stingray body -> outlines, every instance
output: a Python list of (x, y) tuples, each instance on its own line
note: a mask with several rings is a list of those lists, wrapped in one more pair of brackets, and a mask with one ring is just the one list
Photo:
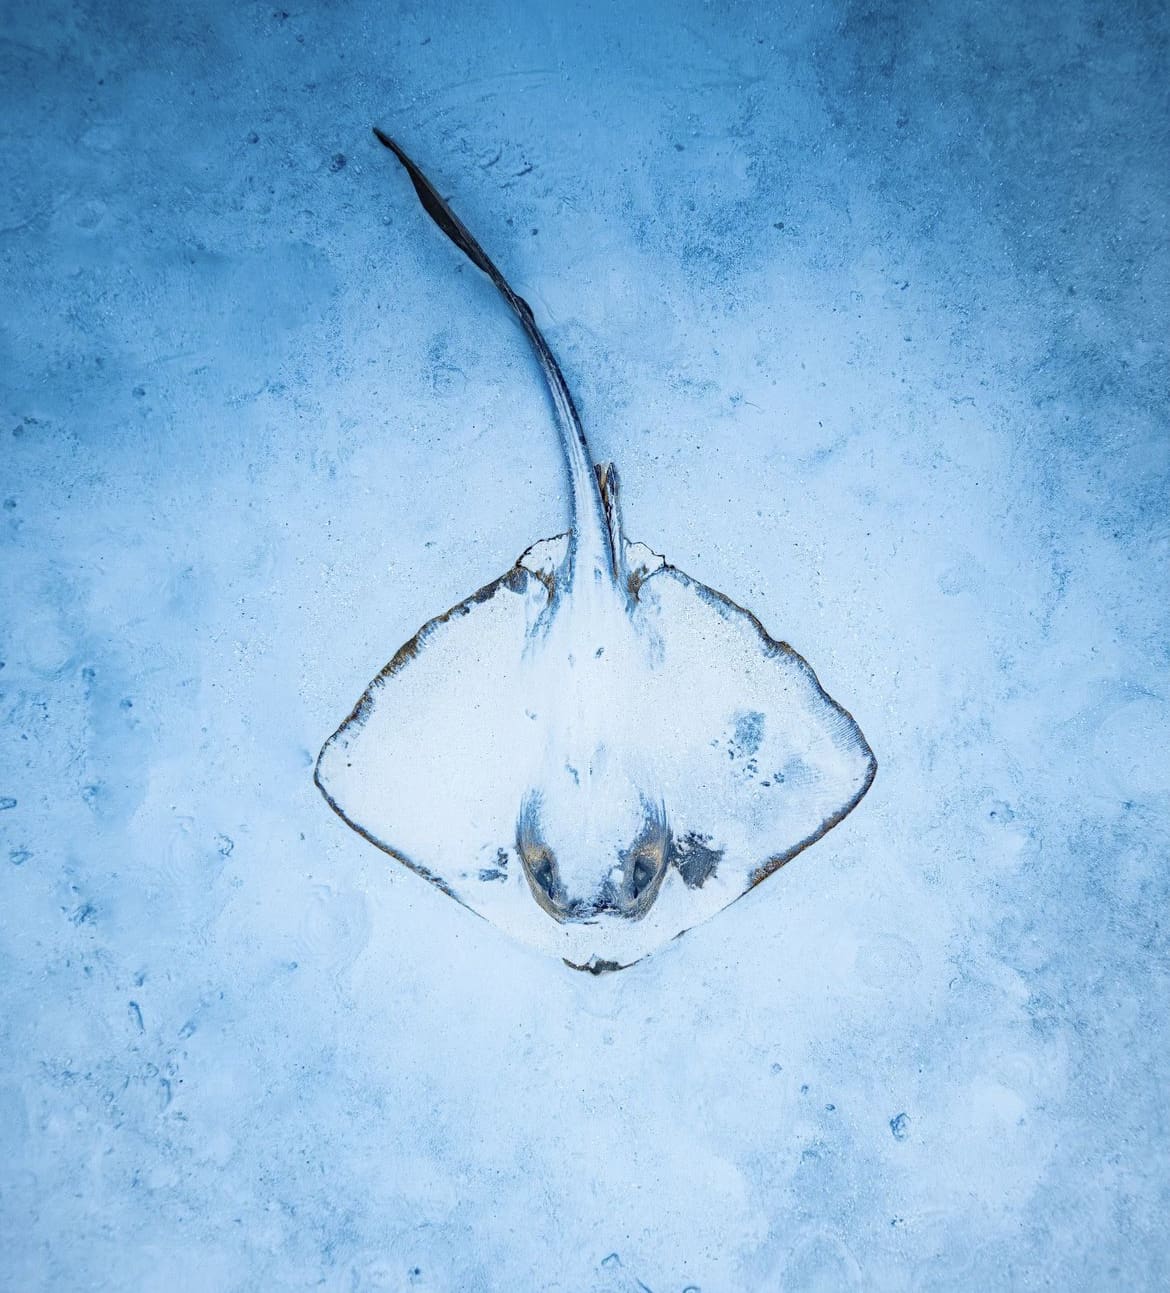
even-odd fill
[(609, 465), (595, 469), (571, 394), (532, 313), (415, 164), (390, 137), (374, 131), (404, 166), (425, 209), (443, 231), (494, 283), (524, 328), (543, 369), (565, 452), (573, 510), (569, 532), (534, 544), (506, 574), (424, 626), (383, 669), (320, 753), (315, 779), (331, 806), (354, 829), (471, 909), (521, 940), (594, 972), (625, 967), (726, 906), (830, 829), (860, 801), (876, 773), (874, 757), (852, 717), (824, 693), (809, 665), (790, 647), (771, 638), (752, 614), (623, 534), (617, 473)]

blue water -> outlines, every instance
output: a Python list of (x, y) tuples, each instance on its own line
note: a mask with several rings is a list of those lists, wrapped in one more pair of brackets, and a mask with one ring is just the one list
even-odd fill
[[(405, 1290), (575, 1293), (1164, 1288), (1169, 1283), (1167, 566), (1167, 11), (1157, 4), (455, 4), (49, 3), (6, 7), (0, 43), (4, 183), (0, 188), (0, 1287), (33, 1290)], [(312, 785), (312, 759), (373, 675), (422, 622), (502, 573), (530, 543), (564, 527), (566, 499), (555, 439), (524, 342), (491, 290), (421, 215), (407, 181), (368, 133), (374, 121), (399, 135), (532, 304), (576, 391), (596, 455), (621, 467), (629, 535), (743, 604), (801, 652), (860, 723), (881, 764), (875, 787), (847, 822), (721, 916), (630, 971), (595, 980), (521, 949), (367, 845), (331, 814)]]

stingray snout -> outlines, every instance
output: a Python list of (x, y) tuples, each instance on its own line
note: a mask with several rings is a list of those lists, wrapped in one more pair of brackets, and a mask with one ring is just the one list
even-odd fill
[(533, 895), (540, 906), (559, 922), (583, 921), (606, 915), (635, 920), (645, 915), (658, 895), (669, 863), (670, 837), (663, 809), (643, 803), (642, 828), (627, 848), (606, 850), (578, 835), (560, 841), (560, 848), (554, 848), (545, 834), (540, 795), (532, 794), (524, 801), (518, 822), (517, 847)]

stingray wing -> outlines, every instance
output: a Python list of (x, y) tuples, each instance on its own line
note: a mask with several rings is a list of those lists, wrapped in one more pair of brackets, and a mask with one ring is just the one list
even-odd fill
[[(522, 734), (522, 658), (528, 630), (550, 598), (548, 586), (528, 569), (520, 565), (426, 625), (394, 657), (371, 684), (347, 719), (325, 745), (317, 763), (316, 782), (335, 811), (359, 833), (468, 906), (489, 915), (502, 890), (515, 891), (519, 881), (525, 903), (534, 906), (514, 852), (516, 814), (527, 774), (515, 745)], [(494, 895), (485, 903), (477, 900), (481, 892)]]
[(715, 591), (665, 563), (649, 573), (638, 591), (640, 611), (659, 643), (654, 685), (658, 753), (656, 770), (672, 828), (674, 882), (659, 897), (660, 917), (688, 928), (742, 894), (829, 830), (856, 806), (873, 780), (877, 764), (855, 720), (825, 693), (808, 663), (787, 645), (772, 639), (753, 615)]
[(559, 956), (574, 952), (576, 931), (556, 924), (534, 900), (516, 850), (517, 813), (532, 778), (532, 757), (541, 745), (538, 716), (533, 707), (528, 651), (533, 630), (551, 598), (555, 578), (566, 557), (567, 534), (535, 543), (506, 574), (426, 624), (382, 670), (320, 753), (315, 781), (334, 811), (361, 835), (443, 891), (521, 941)]

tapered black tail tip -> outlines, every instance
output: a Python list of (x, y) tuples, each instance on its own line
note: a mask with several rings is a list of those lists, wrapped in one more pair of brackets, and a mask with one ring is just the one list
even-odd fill
[(371, 128), (373, 133), (378, 142), (391, 151), (401, 159), (404, 156), (401, 149), (394, 139), (376, 125)]

